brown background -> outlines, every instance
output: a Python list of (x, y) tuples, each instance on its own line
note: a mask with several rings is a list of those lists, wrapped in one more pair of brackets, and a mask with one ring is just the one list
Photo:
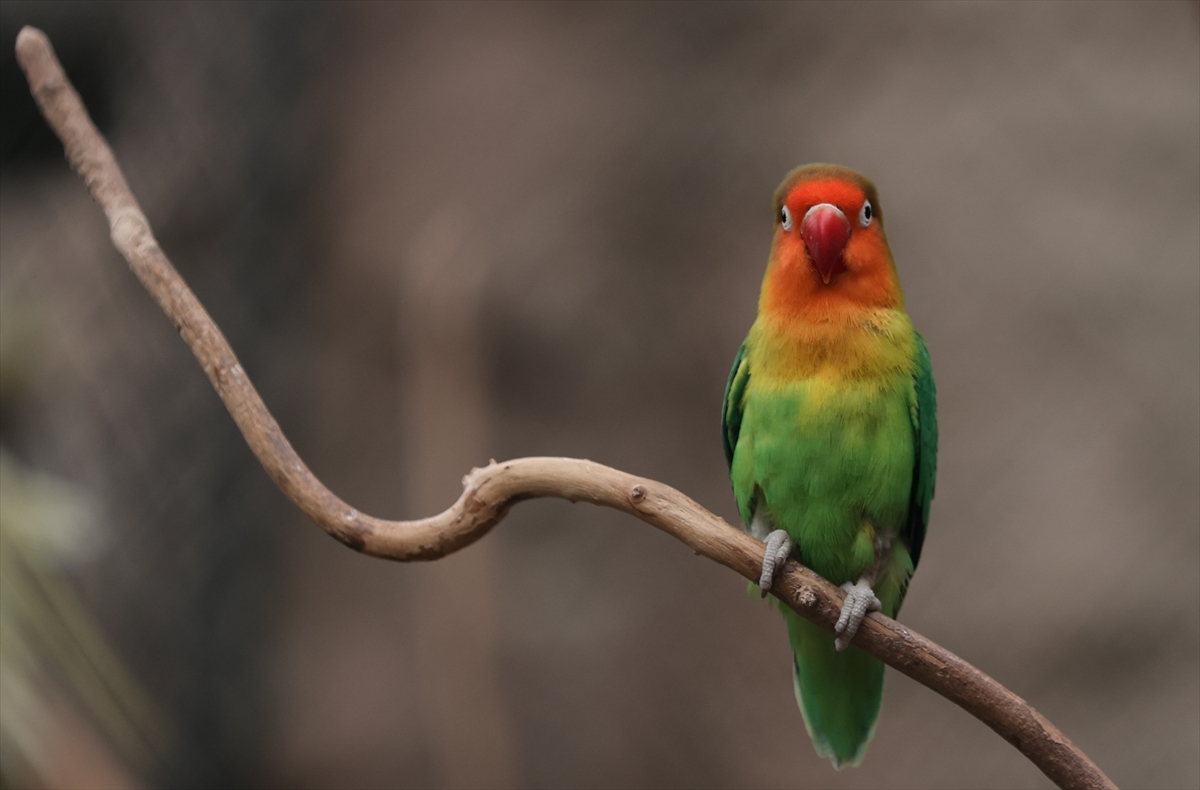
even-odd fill
[[(928, 341), (940, 392), (941, 466), (929, 538), (901, 620), (987, 671), (1041, 709), (1123, 787), (1195, 787), (1200, 781), (1200, 20), (1196, 3), (620, 5), (3, 5), (4, 48), (25, 22), (44, 26), (104, 126), (167, 251), (214, 314), (310, 466), (353, 505), (380, 517), (424, 516), (452, 502), (464, 471), (489, 459), (532, 454), (582, 456), (667, 482), (734, 520), (716, 422), (728, 365), (752, 317), (771, 232), (770, 194), (787, 169), (810, 160), (845, 163), (877, 181), (912, 317)], [(484, 542), (434, 565), (398, 566), (352, 554), (298, 517), (254, 464), (186, 350), (108, 246), (102, 218), (53, 149), (19, 113), (11, 56), (5, 62), (5, 171), (0, 196), (0, 292), (30, 337), (20, 392), (4, 409), (3, 443), (22, 462), (70, 481), (95, 498), (102, 548), (63, 571), (139, 680), (172, 720), (173, 744), (141, 764), (114, 752), (136, 782), (314, 787), (610, 786), (1043, 787), (1049, 783), (1011, 747), (950, 703), (892, 672), (877, 733), (863, 768), (836, 773), (814, 754), (793, 699), (783, 625), (735, 576), (621, 514), (556, 502), (525, 503)]]

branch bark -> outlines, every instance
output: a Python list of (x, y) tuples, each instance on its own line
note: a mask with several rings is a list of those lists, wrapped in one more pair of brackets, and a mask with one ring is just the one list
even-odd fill
[[(367, 555), (400, 561), (436, 560), (473, 543), (503, 519), (513, 505), (525, 499), (551, 497), (606, 506), (628, 513), (677, 538), (696, 552), (754, 581), (759, 578), (764, 545), (669, 486), (585, 460), (565, 458), (521, 458), (474, 469), (463, 478), (464, 492), (450, 508), (440, 514), (413, 521), (388, 521), (359, 512), (337, 497), (316, 478), (294, 451), (247, 376), (225, 338), (161, 250), (108, 145), (94, 125), (42, 32), (25, 26), (16, 42), (17, 57), (42, 113), (64, 144), (67, 157), (107, 216), (114, 245), (182, 335), (265, 470), (288, 497), (321, 528), (346, 545)], [(864, 621), (853, 643), (965, 709), (1010, 742), (1061, 788), (1116, 788), (1106, 775), (1033, 707), (969, 663), (889, 618), (876, 613)], [(793, 610), (830, 631), (839, 616), (843, 592), (796, 562), (789, 562), (772, 592)]]

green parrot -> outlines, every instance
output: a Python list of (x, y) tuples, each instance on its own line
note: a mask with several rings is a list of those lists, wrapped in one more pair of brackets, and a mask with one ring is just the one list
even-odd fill
[(776, 191), (774, 239), (762, 287), (757, 318), (736, 356), (725, 392), (722, 421), (724, 447), (739, 513), (750, 533), (767, 543), (759, 587), (765, 597), (780, 566), (790, 556), (846, 591), (846, 600), (834, 636), (782, 606), (793, 654), (794, 692), (814, 746), (837, 767), (859, 765), (879, 720), (885, 665), (850, 644), (867, 610), (896, 616), (922, 549), (935, 484), (937, 439), (935, 386), (925, 342), (911, 324), (883, 226), (883, 215), (874, 185), (862, 175), (835, 165), (813, 164), (792, 171)]

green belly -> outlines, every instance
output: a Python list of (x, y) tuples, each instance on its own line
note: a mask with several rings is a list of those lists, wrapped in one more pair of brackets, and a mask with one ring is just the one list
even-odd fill
[[(782, 385), (749, 387), (731, 473), (743, 518), (749, 522), (756, 504), (764, 503), (774, 528), (786, 530), (796, 542), (801, 561), (834, 584), (857, 580), (875, 561), (874, 540), (877, 532), (895, 534), (906, 516), (912, 483), (914, 457), (913, 432), (909, 410), (911, 381), (886, 388), (876, 381), (851, 383), (817, 378)], [(903, 548), (894, 557), (896, 568), (885, 568), (886, 576), (907, 576), (912, 570)]]

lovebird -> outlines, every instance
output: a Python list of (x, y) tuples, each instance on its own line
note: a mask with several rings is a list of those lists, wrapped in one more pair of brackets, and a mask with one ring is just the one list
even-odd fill
[(864, 176), (840, 166), (813, 163), (790, 172), (774, 195), (774, 237), (754, 323), (738, 351), (726, 386), (722, 416), (723, 443), (739, 514), (749, 532), (767, 544), (759, 587), (765, 597), (778, 570), (790, 556), (847, 592), (835, 636), (781, 605), (793, 653), (793, 687), (800, 710), (818, 755), (830, 757), (836, 768), (859, 765), (874, 732), (882, 701), (885, 665), (850, 643), (867, 611), (876, 610), (895, 618), (920, 557), (935, 486), (937, 442), (936, 393), (927, 347), (908, 317), (875, 186)]

